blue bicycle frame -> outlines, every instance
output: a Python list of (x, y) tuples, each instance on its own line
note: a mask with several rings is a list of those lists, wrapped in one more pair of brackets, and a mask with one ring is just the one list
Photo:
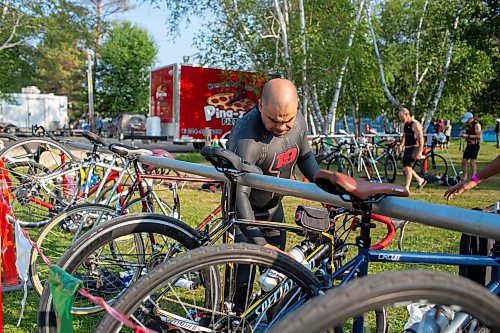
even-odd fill
[[(491, 280), (486, 287), (493, 294), (500, 295), (500, 257), (496, 256), (467, 255), (449, 254), (434, 253), (414, 252), (375, 250), (360, 248), (357, 256), (338, 269), (330, 275), (332, 280), (341, 280), (340, 285), (347, 283), (355, 275), (359, 277), (368, 275), (369, 262), (386, 262), (406, 264), (410, 263), (415, 264), (454, 265), (477, 266), (488, 266), (492, 267), (492, 273)], [(363, 332), (363, 318), (357, 318), (354, 324), (353, 332)]]

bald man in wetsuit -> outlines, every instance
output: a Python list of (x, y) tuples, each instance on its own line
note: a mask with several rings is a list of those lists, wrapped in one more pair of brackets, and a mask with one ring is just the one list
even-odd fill
[[(303, 115), (297, 112), (298, 104), (298, 97), (296, 88), (293, 83), (285, 79), (272, 79), (265, 84), (257, 106), (247, 112), (235, 125), (231, 133), (228, 143), (228, 148), (243, 159), (260, 167), (265, 175), (290, 179), (295, 165), (297, 165), (306, 178), (312, 182), (315, 174), (319, 171), (319, 167), (310, 148), (307, 138), (307, 127)], [(263, 220), (277, 222), (285, 222), (284, 214), (280, 195), (270, 192), (254, 189), (247, 186), (237, 185), (236, 214), (238, 218)], [(246, 226), (238, 226), (236, 230), (235, 241), (257, 244), (283, 252), (286, 242), (286, 235), (284, 231)], [(249, 282), (248, 273), (238, 271), (238, 285), (246, 285), (254, 282), (252, 277)], [(240, 302), (235, 301), (236, 312), (242, 311)], [(236, 296), (235, 300), (244, 298), (245, 291), (240, 297)], [(238, 289), (247, 290), (243, 287)]]

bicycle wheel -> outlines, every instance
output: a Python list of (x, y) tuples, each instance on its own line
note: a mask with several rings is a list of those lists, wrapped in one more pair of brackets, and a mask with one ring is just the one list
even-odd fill
[(352, 177), (354, 173), (354, 167), (352, 163), (348, 157), (342, 154), (338, 154), (340, 155), (335, 156), (328, 161), (327, 168), (329, 170), (335, 171), (346, 174)]
[(4, 146), (4, 147), (11, 144), (11, 143), (19, 140), (20, 139), (16, 136), (11, 134), (5, 133), (0, 133), (0, 142), (1, 140)]
[(441, 155), (433, 154), (429, 154), (425, 159), (420, 161), (420, 175), (428, 180), (431, 180), (431, 182), (444, 180), (446, 178), (448, 166), (446, 161)]
[(16, 141), (15, 141), (10, 144), (0, 152), (0, 159), (3, 157), (6, 163), (30, 160), (44, 165), (51, 170), (56, 168), (61, 165), (61, 156), (64, 155), (66, 161), (75, 161), (76, 159), (74, 155), (65, 147), (61, 144), (50, 139), (42, 138), (28, 138)]
[(80, 172), (74, 171), (58, 177), (50, 177), (50, 173), (57, 169), (61, 169), (65, 163), (76, 160), (72, 153), (62, 145), (52, 140), (41, 138), (29, 138), (14, 142), (0, 152), (0, 157), (4, 162), (7, 173), (12, 182), (11, 190), (14, 196), (12, 204), (15, 215), (22, 223), (26, 222), (26, 227), (31, 226), (39, 227), (46, 223), (49, 219), (69, 206), (76, 196), (76, 187), (79, 182)]
[[(223, 244), (193, 250), (178, 256), (157, 267), (127, 290), (114, 306), (138, 324), (162, 332), (167, 330), (182, 331), (189, 327), (189, 331), (208, 332), (251, 332), (258, 331), (270, 322), (274, 316), (280, 315), (274, 311), (285, 311), (296, 303), (300, 297), (315, 295), (321, 286), (319, 280), (303, 266), (296, 261), (275, 251), (251, 244)], [(259, 288), (258, 275), (270, 267), (282, 275), (282, 282), (268, 292)], [(128, 331), (110, 316), (106, 315), (99, 324), (95, 332), (111, 332)], [(244, 279), (237, 280), (238, 272), (247, 269)]]
[(396, 161), (392, 155), (387, 155), (385, 159), (384, 160), (384, 170), (385, 178), (386, 182), (390, 183), (394, 183), (396, 179), (397, 173), (397, 166)]
[(44, 165), (31, 160), (21, 161), (6, 163), (5, 168), (11, 181), (10, 190), (12, 194), (11, 207), (19, 223), (25, 228), (37, 228), (46, 224), (50, 218), (67, 208), (74, 200), (76, 196), (76, 185), (79, 181), (79, 176), (77, 172), (71, 172), (62, 177), (50, 177), (50, 170)]
[[(49, 260), (55, 264), (67, 249), (83, 234), (90, 228), (105, 221), (117, 216), (117, 212), (115, 208), (103, 205), (93, 204), (82, 204), (74, 207), (58, 215), (48, 222), (40, 231), (35, 242)], [(41, 295), (44, 285), (49, 273), (49, 269), (38, 254), (36, 250), (32, 248), (30, 258), (30, 279), (34, 289), (38, 295)]]
[[(300, 332), (305, 333), (339, 331), (352, 329), (352, 318), (361, 316), (369, 311), (385, 308), (389, 317), (390, 332), (402, 332), (409, 316), (405, 308), (410, 303), (414, 309), (419, 304), (437, 304), (440, 312), (449, 314), (448, 310), (463, 311), (473, 317), (466, 320), (462, 325), (472, 324), (472, 320), (478, 320), (480, 325), (486, 325), (493, 332), (498, 332), (500, 328), (500, 299), (485, 288), (469, 280), (448, 273), (433, 271), (405, 270), (407, 271), (388, 272), (358, 279), (315, 299), (301, 307), (271, 328), (269, 332), (280, 333)], [(448, 319), (442, 321), (442, 326), (429, 326), (437, 324), (436, 319), (443, 317), (430, 316), (435, 310), (422, 319), (418, 319), (416, 324), (427, 325), (428, 330), (422, 328), (422, 332), (444, 332), (442, 328)], [(454, 323), (458, 325), (459, 315), (455, 311)], [(460, 331), (465, 326), (456, 326), (452, 332)], [(368, 321), (363, 328), (367, 329), (372, 322)]]
[[(99, 227), (90, 230), (77, 240), (64, 254), (58, 262), (59, 266), (71, 274), (79, 277), (83, 282), (86, 289), (93, 295), (103, 297), (106, 301), (111, 303), (131, 284), (141, 276), (166, 259), (181, 252), (195, 248), (202, 244), (201, 235), (183, 222), (173, 218), (155, 214), (146, 214), (142, 213), (117, 217)], [(49, 286), (46, 284), (40, 297), (38, 322), (39, 332), (56, 332), (56, 323)], [(102, 314), (90, 314), (101, 311), (100, 307), (77, 295), (72, 312), (78, 314), (87, 314), (86, 319), (99, 318)], [(77, 332), (85, 332), (83, 328)]]

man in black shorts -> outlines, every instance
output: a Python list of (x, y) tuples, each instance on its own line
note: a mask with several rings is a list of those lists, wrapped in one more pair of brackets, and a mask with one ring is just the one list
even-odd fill
[(402, 107), (398, 113), (399, 119), (401, 120), (403, 128), (403, 134), (401, 140), (401, 150), (404, 149), (403, 160), (403, 169), (406, 181), (405, 186), (408, 191), (410, 190), (410, 185), (413, 177), (417, 181), (418, 185), (416, 189), (420, 189), (426, 185), (427, 181), (418, 175), (413, 168), (417, 160), (421, 159), (424, 145), (422, 126), (419, 122), (412, 117), (408, 109)]
[(462, 165), (463, 172), (462, 176), (464, 180), (468, 180), (468, 162), (470, 161), (472, 171), (472, 175), (475, 175), (477, 171), (477, 167), (476, 162), (478, 154), (480, 148), (481, 130), (481, 126), (479, 122), (475, 120), (472, 113), (466, 112), (462, 118), (461, 122), (466, 124), (466, 132), (459, 135), (467, 141), (467, 145), (463, 154)]
[[(260, 167), (265, 175), (289, 179), (296, 164), (307, 179), (312, 182), (315, 174), (319, 171), (319, 167), (310, 148), (307, 138), (307, 127), (303, 115), (297, 112), (298, 98), (296, 87), (287, 79), (273, 79), (265, 84), (258, 106), (248, 111), (234, 126), (228, 142), (228, 149), (234, 152), (243, 159)], [(238, 218), (264, 220), (278, 222), (285, 222), (284, 214), (280, 195), (270, 192), (254, 189), (247, 186), (237, 185), (236, 214)], [(273, 229), (262, 229), (255, 227), (245, 227), (241, 226), (236, 229), (235, 242), (253, 243), (285, 253), (286, 232)], [(248, 283), (253, 284), (253, 277), (249, 278), (249, 271), (239, 270), (237, 280), (238, 287), (234, 299), (234, 309), (237, 314), (243, 310), (244, 302)]]

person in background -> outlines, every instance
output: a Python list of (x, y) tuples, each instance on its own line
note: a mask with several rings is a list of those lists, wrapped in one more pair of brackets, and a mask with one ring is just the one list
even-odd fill
[(462, 163), (463, 175), (463, 179), (467, 179), (468, 175), (468, 162), (470, 161), (472, 171), (472, 175), (475, 175), (477, 171), (477, 167), (476, 162), (479, 150), (480, 150), (481, 126), (479, 122), (475, 120), (473, 114), (467, 111), (462, 118), (461, 122), (466, 124), (466, 128), (465, 133), (459, 135), (466, 140), (467, 145), (464, 151), (463, 156)]
[(445, 129), (444, 134), (445, 132), (446, 139), (445, 148), (448, 148), (449, 146), (449, 142), (451, 134), (452, 128), (451, 121), (449, 120), (446, 121)]
[(102, 136), (103, 124), (102, 120), (99, 114), (97, 112), (95, 122), (95, 127), (96, 131), (99, 136)]
[(418, 175), (413, 168), (417, 160), (422, 158), (424, 143), (422, 125), (410, 115), (410, 111), (406, 108), (402, 107), (399, 111), (398, 114), (403, 126), (403, 134), (401, 138), (400, 149), (404, 149), (403, 160), (403, 169), (406, 179), (405, 187), (409, 192), (410, 185), (413, 177), (418, 183), (417, 190), (421, 189), (427, 184), (426, 180)]
[(451, 187), (446, 190), (443, 196), (447, 198), (448, 200), (465, 192), (475, 187), (484, 180), (485, 180), (499, 173), (500, 173), (500, 154), (494, 160), (484, 167), (481, 171), (476, 174), (472, 175), (471, 179), (467, 180), (467, 179)]
[(438, 132), (440, 133), (444, 133), (445, 131), (445, 124), (443, 119), (440, 119), (438, 123)]
[(500, 148), (500, 118), (496, 119), (495, 131), (496, 135), (496, 147), (499, 148)]

